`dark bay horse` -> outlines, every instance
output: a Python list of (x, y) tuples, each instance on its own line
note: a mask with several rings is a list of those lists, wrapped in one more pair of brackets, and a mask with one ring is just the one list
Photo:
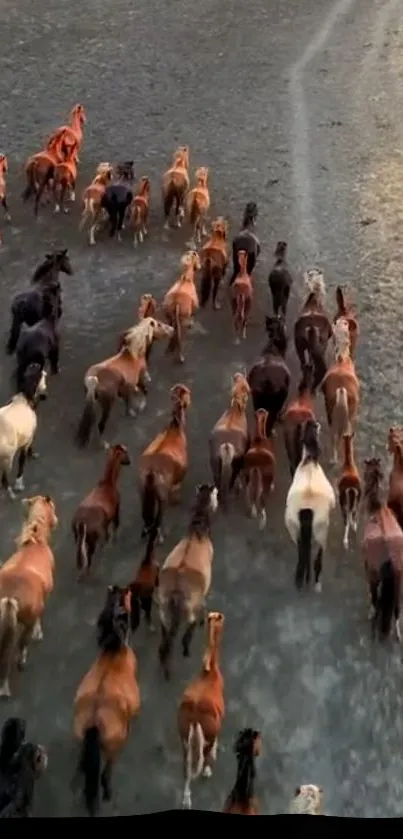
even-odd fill
[(234, 237), (232, 244), (233, 266), (233, 271), (229, 283), (231, 285), (239, 274), (240, 268), (238, 257), (239, 251), (247, 251), (247, 272), (250, 276), (254, 269), (261, 250), (259, 241), (254, 231), (258, 215), (258, 209), (256, 203), (252, 202), (248, 202), (245, 208), (243, 218), (241, 231)]
[(285, 326), (283, 319), (272, 317), (266, 317), (266, 331), (268, 335), (268, 341), (261, 353), (260, 357), (254, 364), (249, 372), (247, 380), (251, 390), (254, 412), (263, 409), (268, 413), (266, 425), (266, 434), (269, 438), (280, 415), (288, 396), (291, 378), (290, 372), (285, 360), (287, 341)]
[(130, 207), (134, 197), (133, 193), (134, 171), (134, 161), (129, 161), (122, 164), (118, 164), (116, 171), (116, 176), (111, 183), (107, 185), (101, 200), (101, 206), (106, 212), (109, 218), (110, 224), (109, 234), (111, 238), (117, 235), (118, 240), (120, 240), (126, 213)]
[(293, 278), (288, 266), (287, 259), (287, 243), (282, 241), (278, 241), (274, 253), (275, 261), (268, 278), (268, 282), (272, 297), (273, 311), (275, 316), (281, 315), (286, 318), (289, 297), (293, 282)]
[(57, 375), (59, 371), (59, 336), (57, 328), (58, 314), (58, 306), (53, 296), (48, 293), (43, 294), (43, 317), (35, 325), (28, 327), (24, 325), (20, 333), (16, 349), (17, 363), (16, 378), (17, 392), (22, 389), (26, 371), (31, 364), (38, 364), (42, 372), (48, 361), (52, 375)]

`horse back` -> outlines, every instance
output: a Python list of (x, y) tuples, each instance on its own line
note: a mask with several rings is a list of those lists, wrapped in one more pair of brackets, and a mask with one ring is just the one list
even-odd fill
[(212, 572), (211, 568), (214, 552), (211, 540), (207, 538), (200, 540), (188, 537), (183, 539), (175, 546), (166, 559), (161, 569), (159, 585), (166, 591), (167, 586), (173, 590), (180, 586), (183, 578), (184, 584), (192, 590), (200, 590), (204, 596), (210, 588)]
[(317, 329), (321, 337), (321, 340), (327, 342), (333, 334), (331, 323), (326, 314), (314, 311), (308, 311), (306, 312), (302, 312), (295, 323), (294, 330), (294, 336), (295, 340), (307, 340), (307, 329), (312, 328)]
[(14, 446), (19, 449), (32, 443), (37, 427), (37, 418), (36, 413), (26, 401), (22, 402), (12, 402), (0, 409), (0, 455), (3, 447)]
[(288, 390), (291, 378), (289, 370), (283, 358), (275, 356), (269, 356), (260, 358), (253, 366), (248, 375), (248, 383), (252, 391), (276, 393), (281, 391)]
[(0, 570), (0, 597), (15, 597), (19, 604), (19, 621), (25, 625), (30, 626), (42, 614), (47, 596), (52, 592), (53, 588), (54, 556), (48, 545), (33, 543), (25, 546), (7, 560)]
[(99, 370), (107, 369), (114, 372), (130, 385), (137, 386), (141, 374), (146, 368), (146, 364), (145, 357), (133, 357), (130, 353), (120, 352), (114, 356), (99, 363), (88, 370), (86, 376), (91, 375), (98, 375)]
[(182, 451), (173, 447), (165, 451), (157, 451), (154, 453), (147, 453), (147, 451), (141, 456), (139, 468), (141, 484), (145, 481), (147, 474), (153, 472), (157, 489), (161, 492), (168, 491), (173, 487), (181, 484), (186, 474), (188, 462), (187, 448), (187, 444), (185, 443), (186, 448)]
[(222, 445), (228, 443), (234, 446), (235, 453), (235, 457), (243, 457), (248, 447), (249, 441), (249, 436), (246, 417), (244, 417), (244, 424), (235, 427), (231, 427), (218, 423), (213, 430), (210, 440), (210, 455), (213, 460), (220, 456), (220, 449)]
[(243, 469), (246, 473), (255, 468), (259, 469), (263, 476), (272, 476), (275, 465), (275, 457), (270, 441), (262, 441), (262, 442), (252, 446), (246, 453), (244, 458)]
[(171, 189), (178, 191), (182, 194), (189, 188), (190, 183), (188, 173), (184, 167), (178, 168), (171, 168), (163, 175), (163, 191), (167, 192)]
[(206, 740), (210, 743), (214, 741), (219, 733), (225, 710), (223, 691), (224, 684), (221, 672), (216, 670), (213, 675), (211, 671), (199, 676), (192, 680), (185, 690), (182, 697), (179, 710), (178, 723), (180, 730), (189, 729), (190, 725), (200, 723)]

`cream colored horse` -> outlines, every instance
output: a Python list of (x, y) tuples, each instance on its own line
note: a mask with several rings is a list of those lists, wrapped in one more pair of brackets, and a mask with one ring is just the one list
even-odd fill
[(53, 553), (48, 543), (52, 532), (58, 524), (54, 503), (49, 497), (37, 496), (22, 501), (28, 509), (28, 514), (17, 541), (17, 550), (4, 564), (0, 570), (0, 696), (7, 697), (11, 696), (10, 681), (15, 662), (21, 670), (26, 663), (28, 648), (32, 640), (42, 640), (43, 636), (41, 622), (48, 596), (53, 591), (55, 562)]
[(37, 427), (37, 416), (35, 408), (37, 399), (45, 398), (47, 393), (46, 372), (42, 371), (37, 385), (38, 377), (34, 383), (34, 392), (32, 392), (31, 382), (27, 382), (27, 386), (24, 390), (14, 396), (10, 403), (0, 408), (0, 473), (3, 487), (8, 493), (10, 498), (14, 499), (15, 495), (10, 483), (12, 469), (15, 456), (19, 451), (18, 471), (14, 489), (21, 492), (24, 488), (23, 473), (27, 456), (32, 455), (32, 446)]

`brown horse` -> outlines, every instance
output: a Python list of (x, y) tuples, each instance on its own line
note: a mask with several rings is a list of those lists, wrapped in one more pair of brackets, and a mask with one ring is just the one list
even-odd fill
[(274, 478), (276, 463), (273, 442), (272, 438), (267, 438), (266, 434), (267, 414), (266, 410), (260, 409), (255, 414), (256, 425), (255, 434), (245, 455), (243, 463), (242, 475), (249, 509), (251, 516), (259, 519), (259, 528), (263, 529), (266, 525), (267, 519), (266, 506), (269, 495), (274, 489)]
[(67, 197), (71, 202), (75, 202), (75, 190), (77, 178), (79, 157), (78, 156), (78, 146), (76, 145), (69, 151), (69, 155), (64, 161), (59, 163), (54, 167), (53, 176), (54, 212), (59, 213), (62, 208), (67, 215), (68, 209), (64, 203)]
[(270, 437), (276, 423), (279, 418), (288, 396), (291, 378), (290, 372), (284, 358), (287, 350), (287, 339), (284, 319), (273, 317), (266, 317), (265, 323), (268, 336), (268, 341), (260, 356), (250, 369), (247, 379), (251, 389), (254, 411), (261, 409), (267, 410), (268, 416), (266, 430), (267, 436)]
[(307, 420), (315, 420), (315, 414), (314, 410), (315, 398), (313, 390), (314, 370), (312, 364), (306, 364), (302, 369), (302, 376), (298, 388), (297, 395), (289, 404), (284, 411), (282, 418), (284, 441), (289, 463), (291, 478), (293, 478), (302, 456), (302, 433), (304, 425)]
[[(10, 223), (11, 217), (7, 201), (7, 191), (6, 176), (8, 172), (8, 162), (7, 158), (4, 154), (0, 154), (0, 201), (2, 205), (5, 212), (5, 220)], [(0, 246), (2, 243), (2, 235), (0, 232)]]
[(182, 807), (191, 810), (191, 782), (202, 774), (208, 779), (212, 774), (212, 765), (217, 758), (219, 736), (225, 711), (224, 692), (224, 682), (219, 663), (219, 647), (224, 624), (224, 614), (217, 612), (210, 612), (208, 616), (208, 642), (201, 673), (193, 679), (182, 694), (178, 715), (178, 728), (183, 750), (184, 784)]
[(243, 250), (238, 251), (239, 272), (229, 290), (236, 344), (240, 343), (241, 338), (246, 340), (246, 332), (253, 300), (253, 282), (251, 277), (247, 272), (247, 251)]
[(210, 463), (215, 484), (219, 492), (219, 499), (225, 510), (228, 502), (228, 494), (234, 486), (243, 466), (243, 460), (249, 445), (249, 434), (246, 410), (250, 394), (250, 389), (245, 377), (240, 373), (236, 373), (233, 377), (231, 390), (230, 405), (214, 426), (209, 440), (210, 456)]
[(183, 331), (192, 324), (193, 317), (199, 307), (199, 303), (195, 279), (195, 274), (201, 267), (200, 259), (196, 251), (188, 251), (181, 259), (182, 272), (180, 278), (171, 287), (165, 295), (162, 305), (162, 309), (168, 322), (173, 328), (173, 333), (167, 349), (167, 353), (176, 353), (179, 362), (184, 364)]
[(114, 402), (118, 398), (122, 399), (126, 406), (126, 414), (135, 417), (134, 398), (138, 391), (141, 391), (143, 398), (138, 407), (139, 412), (146, 407), (147, 385), (149, 378), (147, 373), (146, 356), (147, 350), (154, 339), (170, 337), (174, 331), (171, 327), (152, 318), (145, 318), (136, 325), (127, 331), (120, 351), (112, 357), (91, 366), (87, 371), (84, 378), (86, 397), (84, 408), (77, 432), (76, 438), (78, 445), (83, 446), (88, 444), (97, 416), (97, 403), (101, 409), (101, 417), (98, 424), (99, 436), (103, 434)]
[(368, 517), (364, 531), (363, 543), (364, 565), (369, 586), (371, 603), (369, 618), (372, 623), (372, 632), (374, 637), (377, 629), (380, 639), (388, 637), (391, 631), (393, 616), (395, 623), (395, 630), (398, 641), (402, 640), (399, 622), (401, 589), (403, 570), (403, 533), (393, 513), (380, 497), (380, 485), (384, 477), (379, 457), (365, 460), (364, 483), (364, 496), (366, 500)]
[(190, 646), (198, 621), (204, 623), (205, 600), (211, 585), (214, 550), (210, 530), (210, 515), (217, 510), (217, 490), (214, 486), (202, 485), (197, 487), (197, 499), (189, 525), (187, 536), (178, 543), (169, 554), (160, 571), (158, 592), (160, 621), (162, 634), (159, 650), (159, 656), (166, 680), (170, 678), (170, 660), (174, 641), (183, 620), (187, 623), (182, 640), (183, 657), (190, 657)]
[(201, 244), (202, 236), (208, 235), (205, 225), (207, 213), (210, 206), (210, 198), (208, 186), (208, 181), (209, 169), (206, 167), (199, 167), (195, 173), (195, 186), (190, 191), (187, 197), (187, 208), (189, 219), (193, 234), (193, 241), (195, 245)]
[(47, 600), (53, 589), (55, 562), (53, 553), (49, 545), (50, 534), (58, 524), (54, 503), (49, 497), (37, 496), (22, 501), (29, 511), (17, 541), (17, 551), (2, 565), (0, 572), (0, 696), (11, 697), (10, 682), (16, 660), (21, 670), (26, 664), (28, 649), (32, 640), (40, 641), (44, 637), (41, 624)]
[(340, 477), (338, 481), (338, 490), (339, 502), (343, 520), (344, 528), (343, 545), (347, 551), (349, 544), (348, 538), (351, 527), (356, 534), (358, 526), (358, 513), (361, 496), (361, 482), (359, 472), (355, 462), (353, 440), (354, 434), (346, 434), (343, 438), (343, 462)]
[(388, 448), (389, 452), (393, 457), (393, 464), (389, 478), (389, 488), (387, 504), (394, 514), (403, 531), (403, 428), (393, 427), (389, 429), (388, 438)]
[(323, 274), (319, 269), (312, 269), (305, 274), (305, 282), (308, 295), (303, 306), (300, 316), (296, 320), (294, 328), (294, 339), (296, 351), (300, 362), (301, 367), (305, 364), (309, 355), (309, 350), (308, 331), (313, 328), (317, 336), (318, 342), (324, 354), (326, 350), (328, 343), (333, 334), (332, 325), (324, 309), (326, 291)]
[(260, 755), (261, 743), (261, 737), (259, 731), (248, 728), (240, 731), (236, 739), (234, 749), (237, 760), (237, 771), (236, 780), (233, 788), (225, 803), (223, 812), (227, 814), (254, 815), (259, 815), (259, 806), (256, 798), (254, 794), (254, 783), (256, 774), (255, 763), (256, 757)]
[(147, 233), (147, 227), (149, 211), (150, 191), (150, 179), (144, 175), (140, 181), (138, 192), (134, 198), (131, 207), (131, 225), (133, 232), (133, 245), (136, 247), (138, 243), (142, 243)]
[(121, 468), (125, 465), (130, 465), (131, 461), (126, 447), (118, 444), (109, 448), (104, 474), (93, 490), (82, 500), (73, 517), (72, 529), (76, 546), (76, 566), (79, 579), (90, 571), (94, 554), (99, 540), (104, 544), (108, 543), (110, 526), (114, 527), (115, 539), (120, 523), (120, 493), (117, 486)]
[(343, 436), (352, 432), (358, 413), (360, 393), (360, 386), (350, 354), (350, 341), (348, 323), (343, 319), (339, 319), (334, 330), (335, 348), (335, 360), (328, 370), (321, 384), (321, 389), (324, 395), (327, 418), (332, 438), (333, 462), (337, 463), (339, 449)]
[(201, 254), (201, 264), (202, 272), (200, 292), (200, 307), (206, 307), (211, 295), (214, 310), (218, 310), (221, 306), (217, 299), (220, 284), (225, 274), (229, 262), (227, 241), (228, 233), (228, 224), (223, 217), (218, 217), (212, 224), (212, 228), (210, 237), (203, 247)]
[(174, 209), (177, 229), (181, 227), (185, 213), (185, 199), (190, 183), (188, 171), (189, 169), (189, 149), (186, 145), (177, 149), (173, 157), (173, 161), (171, 167), (164, 173), (163, 178), (162, 186), (164, 213), (165, 221), (164, 228), (169, 230), (169, 220), (172, 209)]
[(79, 150), (81, 148), (83, 137), (83, 127), (86, 122), (85, 108), (80, 104), (75, 105), (70, 114), (70, 124), (59, 127), (49, 139), (49, 142), (55, 140), (60, 153), (63, 147), (68, 150), (77, 145)]
[(159, 433), (143, 452), (140, 458), (139, 465), (140, 497), (141, 495), (143, 526), (142, 536), (147, 535), (153, 527), (158, 527), (160, 543), (165, 539), (162, 529), (164, 510), (168, 503), (174, 501), (177, 497), (188, 468), (188, 448), (185, 427), (186, 414), (191, 402), (191, 392), (187, 387), (181, 384), (176, 384), (170, 391), (173, 404), (171, 420), (163, 432)]
[(35, 197), (34, 208), (35, 217), (38, 213), (40, 200), (46, 188), (50, 188), (55, 166), (66, 158), (66, 150), (64, 146), (59, 144), (58, 139), (54, 137), (49, 140), (45, 149), (31, 156), (28, 160), (25, 167), (25, 173), (27, 181), (27, 185), (22, 194), (22, 198), (25, 203), (30, 197)]
[(143, 611), (146, 623), (149, 629), (154, 632), (155, 628), (152, 623), (152, 609), (154, 596), (159, 584), (159, 565), (155, 557), (155, 546), (158, 535), (158, 527), (152, 527), (148, 536), (145, 554), (136, 573), (134, 580), (130, 583), (129, 587), (131, 594), (131, 630), (133, 634), (140, 625), (141, 611)]
[(97, 223), (102, 213), (102, 199), (105, 193), (106, 187), (111, 181), (113, 170), (113, 165), (107, 162), (103, 162), (98, 165), (95, 175), (91, 183), (86, 188), (83, 193), (82, 199), (83, 203), (83, 209), (79, 227), (80, 232), (89, 223), (89, 245), (96, 245), (95, 234)]
[(354, 314), (352, 306), (346, 299), (344, 290), (341, 286), (337, 286), (336, 291), (336, 299), (337, 311), (333, 321), (335, 325), (338, 321), (341, 318), (347, 321), (349, 330), (350, 342), (350, 354), (352, 358), (354, 358), (359, 334), (359, 327), (358, 322)]
[(99, 793), (102, 786), (103, 800), (111, 801), (112, 795), (111, 781), (113, 768), (119, 754), (128, 739), (132, 720), (139, 713), (141, 705), (139, 685), (137, 679), (137, 662), (135, 654), (130, 646), (130, 590), (109, 585), (105, 605), (97, 620), (97, 638), (100, 654), (80, 683), (74, 701), (74, 736), (81, 744), (81, 752), (76, 776), (82, 775), (84, 780), (84, 797), (87, 810), (91, 816), (95, 816), (99, 808)]

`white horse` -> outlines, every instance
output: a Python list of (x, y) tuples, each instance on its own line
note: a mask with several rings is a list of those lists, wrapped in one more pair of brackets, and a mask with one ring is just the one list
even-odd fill
[(291, 802), (289, 809), (289, 814), (298, 815), (322, 815), (323, 795), (323, 787), (311, 784), (306, 785), (302, 785), (297, 788), (295, 795)]
[(303, 446), (302, 459), (296, 471), (287, 496), (285, 514), (285, 524), (293, 542), (298, 546), (298, 560), (295, 577), (295, 585), (301, 590), (304, 582), (309, 583), (311, 575), (311, 556), (313, 544), (317, 547), (318, 551), (314, 564), (315, 591), (321, 592), (322, 554), (326, 547), (331, 511), (337, 506), (335, 493), (319, 462), (319, 442), (320, 424), (313, 420), (308, 420), (305, 425), (302, 442)]
[(17, 476), (14, 488), (17, 492), (24, 490), (24, 480), (23, 476), (27, 456), (33, 457), (32, 446), (37, 427), (36, 405), (38, 400), (46, 398), (47, 390), (46, 378), (48, 374), (37, 364), (30, 364), (26, 371), (22, 390), (12, 398), (11, 402), (0, 408), (0, 475), (3, 488), (7, 491), (10, 498), (14, 499), (15, 495), (10, 483), (13, 464), (15, 456), (19, 452)]

